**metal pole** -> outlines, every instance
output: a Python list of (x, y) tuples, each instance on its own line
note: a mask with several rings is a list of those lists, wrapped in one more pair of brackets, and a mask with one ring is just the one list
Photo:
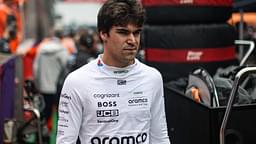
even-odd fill
[[(16, 121), (16, 128), (20, 127), (20, 125), (22, 125), (24, 121), (23, 114), (24, 113), (23, 110), (24, 106), (23, 101), (23, 61), (22, 56), (18, 56), (17, 54), (15, 62), (15, 79), (16, 87), (15, 91), (14, 106), (15, 106), (14, 111), (14, 118)], [(16, 137), (16, 133), (15, 134), (14, 136)], [(16, 132), (16, 130), (14, 131)]]
[[(243, 9), (239, 9), (240, 15), (239, 30), (239, 40), (243, 40), (244, 38), (244, 13)], [(239, 46), (239, 54), (238, 58), (239, 56), (239, 60), (241, 60), (244, 54), (244, 46), (240, 45)]]
[(254, 41), (242, 40), (237, 40), (236, 39), (235, 44), (242, 45), (249, 45), (249, 48), (241, 60), (239, 66), (244, 66), (247, 60), (252, 53), (255, 48), (255, 44)]
[(237, 92), (241, 78), (245, 75), (252, 72), (256, 72), (256, 67), (247, 67), (243, 69), (238, 72), (235, 77), (234, 84), (233, 84), (231, 92), (227, 106), (224, 116), (221, 126), (220, 131), (220, 144), (225, 144), (225, 131), (227, 124), (228, 120), (230, 116), (232, 106)]

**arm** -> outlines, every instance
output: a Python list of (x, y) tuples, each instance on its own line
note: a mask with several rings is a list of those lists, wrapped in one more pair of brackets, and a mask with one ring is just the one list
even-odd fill
[(39, 80), (39, 74), (41, 69), (40, 68), (40, 62), (41, 52), (41, 48), (40, 46), (37, 48), (37, 52), (34, 59), (33, 64), (33, 75), (35, 82), (36, 85), (38, 89), (40, 89)]
[(59, 57), (60, 62), (63, 67), (65, 67), (70, 56), (68, 52), (65, 47), (62, 47), (62, 51), (60, 52), (58, 57)]
[(165, 111), (164, 99), (163, 84), (161, 74), (158, 79), (153, 83), (157, 84), (155, 86), (156, 90), (154, 93), (151, 110), (152, 117), (150, 131), (150, 144), (170, 144), (169, 135), (168, 137)]
[(58, 116), (57, 138), (56, 144), (76, 144), (76, 140), (77, 140), (81, 124), (82, 118), (82, 110), (83, 112), (82, 102), (78, 95), (74, 86), (75, 81), (72, 81), (68, 76), (64, 84), (61, 94), (59, 103)]

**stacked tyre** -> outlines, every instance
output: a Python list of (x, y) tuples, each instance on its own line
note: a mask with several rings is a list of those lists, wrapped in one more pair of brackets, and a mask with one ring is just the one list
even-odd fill
[(157, 68), (163, 75), (164, 82), (175, 80), (181, 77), (186, 77), (194, 68), (203, 67), (213, 75), (219, 67), (226, 67), (230, 65), (236, 64), (236, 55), (234, 41), (237, 35), (234, 27), (230, 25), (226, 22), (232, 14), (232, 0), (141, 0), (146, 10), (146, 24), (143, 33), (142, 44), (142, 48), (145, 49), (145, 61), (147, 64)]

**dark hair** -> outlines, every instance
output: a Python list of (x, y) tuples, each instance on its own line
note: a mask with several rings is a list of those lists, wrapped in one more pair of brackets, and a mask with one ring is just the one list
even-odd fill
[(113, 25), (114, 26), (125, 26), (130, 23), (140, 27), (143, 26), (145, 17), (144, 15), (145, 11), (141, 4), (138, 0), (107, 0), (103, 5), (99, 11), (97, 19), (97, 22), (98, 32), (110, 33), (109, 32)]
[(94, 41), (93, 35), (91, 34), (85, 33), (81, 35), (79, 39), (79, 44), (80, 44), (88, 48), (88, 49), (93, 47)]

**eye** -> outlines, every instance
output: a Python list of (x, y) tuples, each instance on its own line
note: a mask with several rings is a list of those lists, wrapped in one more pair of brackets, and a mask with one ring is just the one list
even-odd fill
[(125, 31), (121, 31), (117, 33), (124, 35), (128, 35), (128, 32)]
[(136, 30), (138, 31), (133, 32), (134, 37), (135, 36), (139, 36), (141, 34), (141, 30)]
[(129, 31), (121, 29), (116, 31), (118, 32), (116, 33), (123, 35), (128, 35), (129, 33)]

